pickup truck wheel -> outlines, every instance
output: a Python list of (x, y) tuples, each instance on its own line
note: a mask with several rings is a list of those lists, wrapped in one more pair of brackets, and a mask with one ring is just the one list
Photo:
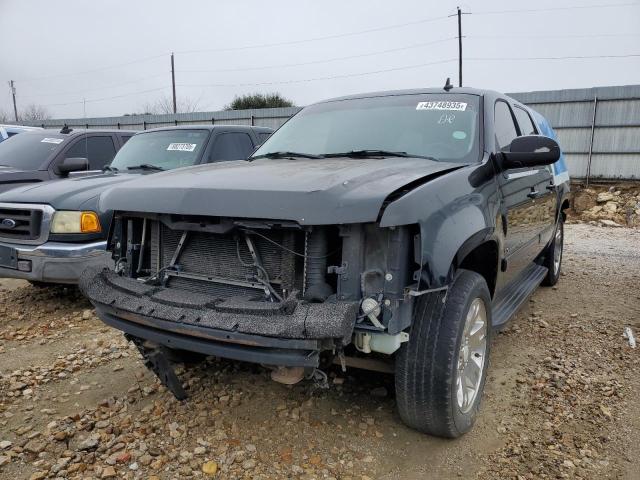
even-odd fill
[(564, 223), (561, 215), (557, 225), (553, 240), (552, 241), (544, 255), (544, 261), (543, 265), (548, 268), (548, 272), (541, 284), (545, 286), (553, 286), (557, 284), (560, 276), (563, 251), (564, 235)]
[(400, 415), (405, 424), (417, 430), (433, 435), (451, 438), (459, 437), (471, 429), (478, 412), (486, 377), (491, 337), (491, 298), (486, 282), (482, 276), (472, 271), (460, 270), (448, 291), (443, 305), (441, 294), (429, 294), (419, 297), (414, 308), (414, 316), (408, 342), (404, 343), (398, 353), (395, 365), (396, 398)]

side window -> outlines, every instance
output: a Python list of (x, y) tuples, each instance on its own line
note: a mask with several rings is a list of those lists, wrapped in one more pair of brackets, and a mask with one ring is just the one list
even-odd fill
[(89, 170), (99, 170), (112, 161), (116, 153), (115, 147), (111, 136), (90, 136), (78, 140), (65, 154), (65, 158), (71, 158), (80, 157), (89, 159)]
[(505, 150), (518, 135), (517, 131), (509, 105), (503, 101), (497, 101), (495, 105), (495, 130), (497, 146), (498, 150)]
[(253, 142), (248, 134), (237, 132), (220, 133), (216, 136), (214, 145), (210, 152), (208, 162), (213, 162), (229, 160), (239, 160), (248, 158), (254, 148)]
[(522, 135), (533, 135), (538, 134), (531, 119), (528, 113), (523, 109), (515, 106), (514, 112)]

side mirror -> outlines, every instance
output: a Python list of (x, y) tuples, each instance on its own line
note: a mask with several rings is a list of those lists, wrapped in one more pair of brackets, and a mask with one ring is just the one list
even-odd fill
[(511, 144), (509, 151), (502, 152), (502, 163), (504, 169), (522, 168), (540, 166), (552, 164), (559, 160), (560, 156), (560, 148), (557, 142), (551, 138), (540, 135), (526, 135), (514, 139)]
[(71, 172), (81, 171), (89, 169), (89, 162), (87, 158), (79, 158), (65, 158), (62, 163), (58, 167), (58, 172), (63, 176), (67, 176)]

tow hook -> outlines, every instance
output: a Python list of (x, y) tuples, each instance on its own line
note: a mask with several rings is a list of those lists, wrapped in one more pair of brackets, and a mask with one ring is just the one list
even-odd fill
[(137, 348), (143, 357), (145, 366), (156, 375), (160, 381), (174, 396), (178, 400), (184, 400), (188, 396), (183, 387), (169, 360), (168, 349), (164, 346), (145, 341), (140, 338), (125, 334), (125, 338), (133, 343)]
[(313, 381), (315, 386), (320, 389), (324, 390), (329, 389), (328, 377), (326, 373), (321, 370), (317, 368), (313, 370), (308, 378)]

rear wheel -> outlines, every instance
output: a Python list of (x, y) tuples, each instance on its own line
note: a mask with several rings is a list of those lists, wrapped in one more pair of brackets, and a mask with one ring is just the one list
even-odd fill
[(484, 277), (474, 272), (460, 269), (442, 304), (443, 296), (439, 294), (426, 295), (419, 298), (415, 306), (413, 323), (409, 335), (409, 341), (403, 344), (396, 357), (396, 395), (400, 416), (407, 425), (422, 432), (443, 437), (456, 438), (471, 429), (478, 413), (487, 372), (491, 333), (491, 298)]
[(544, 261), (543, 266), (547, 267), (548, 272), (541, 284), (545, 286), (553, 286), (557, 284), (560, 276), (563, 252), (564, 236), (564, 224), (562, 216), (561, 214), (556, 227), (556, 229), (552, 243), (548, 246), (544, 256)]

